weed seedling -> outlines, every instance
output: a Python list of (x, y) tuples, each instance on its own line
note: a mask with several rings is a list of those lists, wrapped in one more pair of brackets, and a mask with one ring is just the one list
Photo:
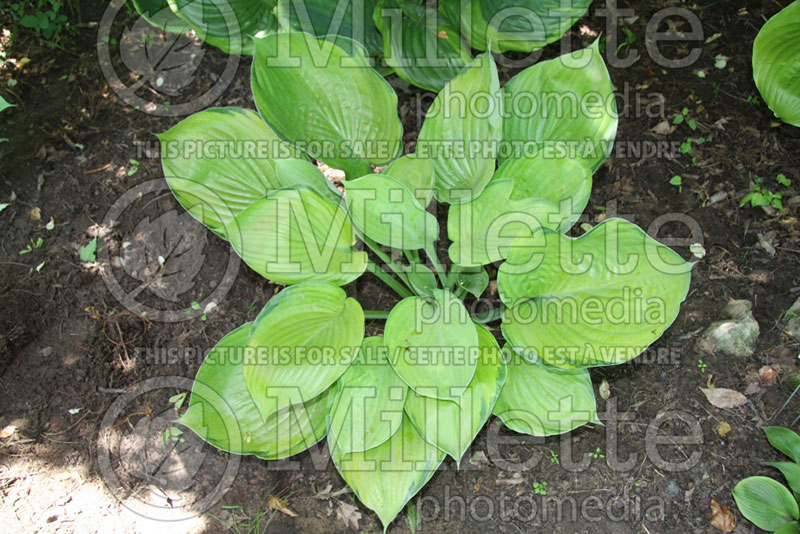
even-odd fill
[(542, 482), (540, 483), (535, 481), (532, 483), (533, 489), (535, 494), (543, 496), (547, 494), (546, 485), (547, 487), (547, 482)]

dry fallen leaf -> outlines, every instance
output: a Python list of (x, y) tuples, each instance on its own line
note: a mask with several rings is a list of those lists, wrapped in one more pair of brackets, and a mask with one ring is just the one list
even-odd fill
[(337, 510), (337, 518), (343, 520), (346, 526), (347, 526), (357, 530), (359, 522), (362, 516), (356, 506), (341, 501)]
[(268, 501), (268, 505), (271, 510), (276, 510), (290, 517), (297, 517), (297, 514), (288, 508), (287, 502), (276, 496), (271, 496)]
[(610, 396), (610, 388), (609, 384), (606, 379), (603, 379), (600, 386), (599, 387), (599, 393), (601, 397), (603, 400), (607, 400)]
[(735, 521), (729, 507), (720, 505), (713, 497), (710, 504), (711, 511), (712, 513), (710, 521), (711, 525), (722, 532), (732, 532), (735, 528)]
[(741, 406), (748, 402), (747, 398), (742, 394), (734, 390), (723, 388), (700, 388), (710, 403), (718, 408), (729, 409)]
[(14, 425), (9, 425), (0, 430), (0, 439), (5, 439), (12, 436), (15, 432), (16, 428)]
[(41, 211), (39, 207), (35, 207), (30, 210), (29, 210), (28, 214), (31, 219), (35, 221), (41, 220)]
[(668, 135), (674, 132), (677, 126), (671, 125), (669, 121), (665, 119), (657, 124), (657, 125), (650, 129), (650, 132), (660, 135)]
[(775, 368), (770, 365), (764, 365), (759, 369), (758, 374), (761, 381), (766, 387), (774, 383), (777, 372)]
[(747, 385), (743, 393), (746, 396), (750, 396), (759, 393), (763, 391), (761, 380), (757, 372), (753, 369), (748, 369), (745, 379)]
[(720, 437), (723, 438), (727, 435), (733, 430), (731, 426), (727, 421), (721, 421), (715, 426), (715, 430)]
[(438, 38), (444, 39), (448, 39), (449, 37), (448, 33), (444, 30), (440, 30), (437, 34)]

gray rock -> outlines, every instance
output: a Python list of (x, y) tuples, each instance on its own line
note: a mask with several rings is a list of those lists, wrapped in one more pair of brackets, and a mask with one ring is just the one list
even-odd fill
[(751, 356), (755, 349), (755, 345), (760, 331), (759, 326), (752, 314), (752, 304), (745, 300), (730, 300), (723, 310), (724, 314), (731, 319), (714, 322), (706, 329), (696, 344), (696, 349), (707, 354), (719, 352), (732, 356)]
[(671, 480), (666, 483), (665, 488), (665, 494), (667, 497), (674, 498), (678, 497), (681, 493), (681, 489), (679, 485), (676, 481)]
[(783, 318), (785, 325), (784, 331), (790, 336), (799, 341), (800, 341), (800, 296), (784, 315)]

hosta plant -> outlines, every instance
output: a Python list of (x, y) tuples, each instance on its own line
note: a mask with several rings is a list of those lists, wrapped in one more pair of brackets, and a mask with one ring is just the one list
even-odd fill
[(777, 117), (794, 126), (800, 127), (800, 0), (795, 0), (770, 19), (760, 30), (754, 42), (752, 62), (754, 81), (765, 102)]
[(337, 39), (344, 37), (358, 41), (385, 72), (393, 72), (410, 83), (436, 92), (473, 60), (470, 48), (484, 51), (491, 47), (496, 52), (509, 50), (531, 52), (559, 39), (588, 9), (592, 0), (539, 0), (532, 2), (521, 0), (440, 0), (436, 10), (420, 0), (133, 0), (133, 5), (150, 23), (169, 31), (181, 33), (190, 29), (209, 43), (229, 53), (254, 54), (253, 38), (275, 31), (301, 31)]
[[(617, 364), (630, 360), (655, 341), (674, 320), (689, 287), (690, 267), (681, 257), (626, 220), (608, 219), (577, 238), (566, 236), (589, 200), (592, 174), (610, 151), (617, 125), (611, 82), (596, 43), (589, 48), (526, 68), (501, 88), (492, 55), (480, 54), (442, 90), (427, 113), (413, 153), (400, 156), (403, 133), (394, 92), (353, 42), (334, 44), (297, 32), (271, 34), (256, 40), (251, 79), (256, 110), (223, 107), (194, 114), (160, 135), (164, 173), (179, 203), (230, 245), (255, 272), (284, 287), (253, 320), (223, 337), (200, 367), (187, 411), (177, 420), (214, 446), (231, 453), (277, 459), (299, 453), (326, 437), (334, 465), (362, 502), (387, 526), (450, 455), (457, 464), (492, 413), (514, 431), (540, 436), (558, 434), (598, 420), (588, 367)], [(372, 272), (401, 298), (391, 310), (363, 310), (350, 285), (366, 271)], [(346, 172), (341, 189), (331, 183), (310, 158)], [(485, 294), (496, 265), (498, 299), (474, 300)], [(450, 207), (441, 229), (432, 207)], [(373, 334), (365, 336), (366, 320), (375, 320)], [(496, 305), (475, 310), (475, 302)]]

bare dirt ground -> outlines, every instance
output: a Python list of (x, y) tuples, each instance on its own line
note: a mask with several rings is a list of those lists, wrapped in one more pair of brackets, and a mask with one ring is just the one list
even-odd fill
[[(348, 493), (322, 445), (280, 464), (221, 454), (187, 434), (184, 442), (162, 442), (161, 433), (176, 415), (169, 397), (186, 390), (205, 353), (226, 333), (254, 316), (278, 288), (238, 263), (225, 243), (187, 217), (165, 188), (153, 133), (164, 131), (179, 120), (126, 102), (115, 91), (98, 56), (98, 25), (106, 5), (87, 2), (73, 21), (77, 30), (61, 49), (43, 46), (35, 36), (22, 32), (6, 46), (0, 93), (18, 106), (1, 114), (0, 202), (11, 204), (0, 213), (0, 429), (15, 429), (0, 436), (0, 502), (4, 532), (255, 532), (254, 517), (267, 532), (380, 532), (379, 519)], [(645, 26), (658, 10), (680, 3), (632, 1), (618, 7), (632, 10), (624, 24), (636, 38), (619, 55), (636, 50), (640, 57), (630, 67), (609, 69), (619, 92), (620, 125), (615, 152), (597, 173), (585, 223), (617, 213), (647, 229), (661, 214), (680, 214), (698, 225), (707, 254), (694, 270), (690, 293), (674, 326), (637, 361), (591, 372), (596, 388), (606, 379), (611, 397), (597, 402), (603, 426), (589, 426), (561, 437), (536, 439), (509, 433), (491, 419), (458, 469), (448, 460), (416, 499), (420, 532), (695, 533), (716, 532), (709, 524), (711, 498), (732, 509), (740, 533), (753, 531), (734, 506), (730, 490), (743, 476), (779, 476), (760, 462), (778, 459), (760, 430), (765, 424), (789, 425), (800, 411), (796, 398), (780, 416), (772, 417), (792, 392), (788, 379), (796, 374), (800, 345), (783, 334), (781, 316), (800, 294), (800, 230), (797, 187), (800, 182), (800, 130), (777, 122), (759, 98), (751, 76), (751, 45), (760, 26), (786, 2), (705, 2), (690, 8), (702, 22), (702, 40), (663, 46), (665, 56), (680, 57), (699, 47), (701, 56), (690, 66), (668, 70), (655, 63), (645, 44)], [(123, 269), (113, 259), (125, 254), (125, 245), (152, 238), (154, 222), (163, 217), (181, 234), (157, 236), (160, 240), (191, 239), (193, 254), (181, 265), (191, 271), (175, 292), (147, 283), (146, 274)], [(750, 359), (698, 354), (693, 344), (730, 298), (750, 300), (761, 331), (755, 354)], [(229, 57), (206, 46), (190, 85), (170, 96), (145, 85), (137, 94), (161, 106), (175, 106), (209, 92), (225, 73)], [(249, 88), (249, 58), (241, 58), (214, 104), (254, 108)], [(773, 190), (783, 190), (784, 212), (738, 206), (757, 175)], [(348, 288), (369, 309), (388, 309), (396, 297), (366, 275)], [(573, 48), (586, 46), (607, 27), (598, 2), (567, 36)], [(749, 403), (727, 411), (710, 405), (699, 389), (709, 383), (747, 393)], [(416, 136), (421, 92), (396, 81), (409, 142)], [(699, 125), (695, 133), (684, 122), (669, 133), (652, 129), (686, 108)], [(136, 82), (123, 58), (112, 55), (110, 63), (126, 85)], [(691, 237), (688, 226), (674, 222), (662, 228), (659, 237)], [(297, 517), (268, 510), (268, 498), (280, 495)], [(98, 236), (97, 262), (82, 261), (78, 251)], [(122, 12), (114, 24), (115, 36), (136, 22), (135, 14)], [(677, 145), (700, 135), (713, 138), (683, 155)], [(409, 531), (405, 512), (388, 529), (392, 533)], [(755, 372), (768, 364), (778, 375), (763, 382)], [(162, 314), (130, 312), (132, 300)], [(793, 181), (788, 189), (775, 184), (779, 172)], [(522, 67), (501, 67), (503, 81)], [(368, 333), (380, 333), (382, 322), (368, 322)], [(722, 421), (733, 429), (722, 438), (717, 428)], [(683, 177), (680, 189), (668, 182), (675, 174)], [(691, 257), (686, 244), (674, 246), (685, 258)], [(659, 436), (691, 436), (683, 441), (666, 438), (656, 445)], [(187, 508), (205, 512), (185, 521)], [(544, 58), (559, 54), (557, 45), (547, 48)], [(10, 28), (10, 14), (2, 14), (3, 27)]]

